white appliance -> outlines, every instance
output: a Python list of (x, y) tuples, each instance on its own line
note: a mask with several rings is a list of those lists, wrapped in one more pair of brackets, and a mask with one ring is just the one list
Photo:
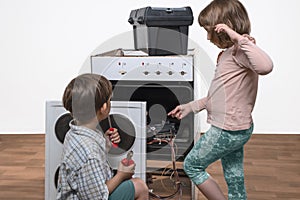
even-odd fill
[(192, 113), (180, 121), (170, 117), (166, 114), (180, 104), (188, 103), (194, 99), (194, 55), (192, 50), (186, 55), (158, 56), (149, 56), (142, 51), (123, 49), (117, 49), (112, 51), (101, 54), (91, 56), (91, 73), (99, 74), (104, 76), (113, 83), (113, 101), (147, 101), (147, 127), (146, 131), (147, 143), (147, 160), (161, 160), (170, 161), (170, 147), (164, 142), (160, 142), (170, 135), (169, 130), (171, 129), (176, 136), (175, 141), (177, 149), (176, 159), (182, 161), (193, 145), (195, 128), (194, 123), (195, 118)]
[[(121, 141), (117, 148), (112, 148), (108, 156), (109, 161), (113, 169), (117, 169), (119, 161), (124, 158), (129, 151), (133, 149), (133, 159), (136, 163), (135, 172), (135, 177), (141, 177), (145, 182), (146, 176), (146, 144), (145, 140), (146, 128), (146, 102), (111, 101), (111, 109), (110, 116), (113, 127), (118, 128), (122, 140)], [(46, 101), (46, 125), (45, 166), (45, 200), (52, 200), (56, 198), (56, 188), (59, 166), (61, 158), (63, 143), (65, 135), (69, 129), (69, 123), (72, 119), (70, 113), (65, 110), (60, 101)], [(107, 121), (103, 121), (99, 125), (104, 130), (109, 127)]]
[[(167, 113), (180, 104), (188, 103), (198, 97), (195, 88), (199, 86), (199, 73), (195, 73), (194, 63), (196, 62), (194, 58), (195, 54), (194, 50), (189, 51), (187, 55), (157, 56), (150, 56), (142, 51), (123, 49), (118, 49), (100, 54), (92, 55), (90, 60), (91, 66), (90, 72), (102, 75), (111, 81), (113, 86), (113, 95), (112, 100), (117, 101), (147, 101), (147, 118), (146, 139), (147, 143), (146, 147), (147, 173), (154, 173), (157, 168), (147, 165), (152, 161), (171, 161), (171, 148), (163, 141), (169, 137), (170, 133), (176, 135), (174, 142), (176, 146), (176, 161), (182, 162), (194, 144), (194, 138), (200, 131), (199, 116), (194, 116), (193, 112), (181, 120), (178, 120), (167, 116)], [(193, 200), (194, 198), (194, 187), (191, 187), (191, 194)]]

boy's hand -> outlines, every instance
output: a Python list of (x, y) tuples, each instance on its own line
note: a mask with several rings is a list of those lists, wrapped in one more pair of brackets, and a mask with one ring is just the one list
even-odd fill
[[(134, 174), (135, 166), (135, 164), (134, 164), (127, 166), (123, 165), (120, 161), (116, 175), (111, 179), (106, 181), (106, 184), (108, 188), (110, 194), (120, 183), (121, 183), (126, 180), (131, 179)], [(124, 192), (126, 192), (125, 190)]]
[(126, 166), (121, 162), (120, 161), (118, 168), (117, 174), (120, 176), (121, 176), (122, 179), (125, 180), (132, 178), (132, 177), (134, 174), (134, 172), (136, 164), (133, 161), (133, 164)]
[(120, 143), (121, 139), (120, 140), (120, 136), (118, 132), (118, 129), (114, 128), (109, 128), (105, 133), (105, 134), (110, 140), (113, 144), (117, 144)]

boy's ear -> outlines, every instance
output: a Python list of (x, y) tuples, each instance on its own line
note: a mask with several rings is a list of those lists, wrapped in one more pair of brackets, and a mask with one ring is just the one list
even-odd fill
[(105, 112), (107, 108), (107, 103), (104, 103), (100, 109), (101, 113)]
[(101, 119), (104, 113), (108, 111), (106, 111), (108, 105), (106, 104), (108, 103), (104, 103), (101, 108), (96, 112), (98, 113), (96, 113), (98, 118)]

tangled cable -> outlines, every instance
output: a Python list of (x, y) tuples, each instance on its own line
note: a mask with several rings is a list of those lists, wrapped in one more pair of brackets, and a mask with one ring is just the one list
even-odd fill
[(182, 187), (181, 183), (179, 179), (179, 175), (176, 166), (175, 154), (174, 145), (174, 141), (172, 137), (168, 143), (170, 145), (171, 149), (172, 164), (174, 176), (176, 180), (175, 185), (176, 183), (176, 190), (173, 194), (164, 196), (160, 195), (154, 193), (149, 191), (149, 194), (152, 199), (161, 199), (166, 200), (174, 197), (179, 193), (181, 197), (182, 195)]

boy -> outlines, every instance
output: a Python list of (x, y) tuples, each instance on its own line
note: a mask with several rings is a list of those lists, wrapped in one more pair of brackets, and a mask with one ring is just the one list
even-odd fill
[(120, 161), (118, 171), (114, 177), (112, 171), (107, 160), (107, 153), (111, 147), (111, 141), (115, 143), (120, 143), (120, 138), (117, 129), (109, 130), (104, 133), (100, 131), (97, 127), (100, 121), (108, 117), (110, 110), (110, 101), (112, 93), (112, 88), (111, 84), (105, 77), (95, 74), (83, 74), (75, 78), (69, 83), (64, 92), (63, 99), (63, 105), (72, 115), (74, 119), (70, 123), (70, 129), (65, 138), (61, 166), (60, 164), (57, 200), (70, 199), (117, 200), (148, 199), (148, 189), (146, 184), (139, 178), (133, 178), (135, 163), (125, 167)]

